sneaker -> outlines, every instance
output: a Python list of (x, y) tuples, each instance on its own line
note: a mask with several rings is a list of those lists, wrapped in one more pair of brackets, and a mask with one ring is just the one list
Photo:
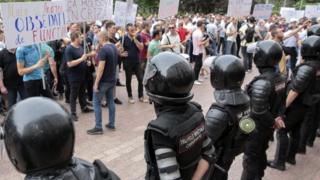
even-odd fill
[(103, 130), (95, 127), (95, 128), (88, 130), (87, 129), (87, 134), (92, 135), (98, 135), (103, 134)]
[(78, 116), (76, 114), (72, 114), (71, 116), (71, 120), (76, 122), (77, 120), (78, 122)]
[(202, 83), (197, 80), (195, 82), (194, 80), (194, 85), (201, 85)]
[(135, 102), (135, 100), (131, 97), (130, 96), (128, 101), (130, 104), (134, 104)]
[(204, 80), (202, 79), (198, 79), (198, 80), (201, 84)]
[(93, 112), (93, 109), (89, 108), (90, 107), (86, 107), (82, 109), (82, 113), (88, 113)]
[(104, 126), (110, 130), (115, 131), (117, 129), (115, 127), (110, 125), (111, 124), (107, 124)]
[(143, 103), (149, 103), (149, 100), (144, 98), (145, 97), (141, 97), (140, 99), (139, 97), (139, 101)]
[(122, 105), (123, 104), (122, 101), (121, 101), (117, 98), (114, 99), (115, 104)]
[(104, 102), (100, 104), (102, 105), (100, 106), (104, 107), (108, 107), (108, 106), (107, 102)]

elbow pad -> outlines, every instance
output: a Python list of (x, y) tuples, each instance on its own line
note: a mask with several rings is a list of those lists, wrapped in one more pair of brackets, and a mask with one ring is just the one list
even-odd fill
[(292, 90), (293, 90), (298, 93), (300, 93), (304, 92), (311, 82), (312, 78), (315, 77), (316, 73), (315, 69), (312, 67), (308, 65), (302, 65), (298, 67), (298, 68), (294, 74), (291, 80), (292, 84)]
[(270, 108), (269, 100), (271, 92), (272, 92), (272, 86), (270, 82), (270, 81), (262, 79), (261, 79), (254, 82), (251, 87), (251, 95), (250, 93), (251, 101), (251, 107), (252, 113), (257, 114), (257, 115), (266, 113)]

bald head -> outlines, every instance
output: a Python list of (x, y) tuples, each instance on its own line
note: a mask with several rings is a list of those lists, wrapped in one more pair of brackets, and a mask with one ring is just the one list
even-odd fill
[(106, 31), (100, 31), (98, 34), (99, 43), (102, 44), (109, 41), (108, 34), (108, 32)]

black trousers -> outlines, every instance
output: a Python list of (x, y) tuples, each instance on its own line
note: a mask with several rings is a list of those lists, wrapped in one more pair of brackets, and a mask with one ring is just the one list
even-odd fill
[(195, 67), (194, 65), (195, 80), (198, 80), (199, 78), (199, 74), (201, 70), (203, 64), (202, 60), (203, 54), (198, 54), (200, 55), (194, 55)]
[[(289, 158), (295, 158), (299, 145), (300, 141), (300, 132), (301, 124), (303, 123), (306, 112), (308, 108), (309, 107), (304, 105), (299, 101), (295, 101), (287, 110), (285, 122), (286, 128), (281, 129), (277, 131), (277, 146), (275, 156), (275, 163), (281, 164), (285, 164), (286, 160)], [(287, 136), (290, 134), (290, 137)]]
[(70, 84), (67, 76), (65, 74), (63, 77), (63, 81), (65, 88), (65, 98), (66, 100), (70, 100)]
[(296, 66), (297, 60), (297, 56), (298, 56), (296, 47), (288, 47), (288, 52), (290, 56), (290, 66), (291, 70), (294, 70)]
[(252, 68), (252, 64), (253, 54), (251, 53), (247, 53), (247, 46), (241, 46), (241, 51), (243, 58), (244, 62), (245, 70), (251, 70)]
[(83, 81), (79, 81), (81, 82), (70, 82), (70, 106), (71, 112), (72, 114), (76, 114), (76, 106), (77, 98), (79, 99), (79, 103), (82, 110), (83, 109), (86, 107), (85, 92), (85, 82)]
[(299, 149), (306, 149), (306, 147), (307, 143), (312, 144), (314, 143), (316, 137), (316, 133), (320, 122), (320, 116), (318, 112), (320, 111), (320, 103), (318, 103), (308, 109), (307, 113), (306, 111), (305, 119), (301, 127), (301, 136), (300, 140)]
[(246, 144), (245, 147), (243, 159), (243, 170), (241, 178), (241, 180), (261, 180), (264, 175), (264, 170), (266, 169), (267, 165), (267, 156), (266, 151), (268, 148), (268, 143), (270, 139), (270, 138), (273, 134), (273, 129), (257, 125), (257, 131), (250, 135)]
[(47, 82), (46, 83), (46, 87), (47, 88), (43, 89), (43, 84), (41, 79), (39, 80), (33, 80), (25, 81), (24, 84), (27, 95), (27, 97), (33, 97), (42, 96), (47, 97), (53, 99), (53, 96), (51, 91)]
[(220, 37), (218, 44), (218, 50), (217, 50), (219, 54), (221, 49), (222, 53), (222, 54), (226, 54), (225, 53), (226, 42), (224, 37)]
[(134, 63), (136, 64), (130, 63), (132, 64), (127, 63), (123, 65), (125, 66), (124, 67), (126, 79), (126, 86), (128, 97), (132, 97), (132, 86), (131, 88), (132, 75), (135, 74), (138, 82), (138, 96), (139, 98), (143, 97), (143, 85), (142, 83), (143, 79), (141, 70), (140, 63)]

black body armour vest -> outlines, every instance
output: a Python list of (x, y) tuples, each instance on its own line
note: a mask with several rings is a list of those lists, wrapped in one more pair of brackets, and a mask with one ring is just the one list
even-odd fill
[(198, 163), (201, 158), (202, 152), (202, 144), (206, 137), (205, 132), (204, 118), (202, 113), (201, 106), (194, 103), (188, 103), (185, 107), (178, 110), (173, 107), (170, 109), (159, 113), (157, 119), (150, 122), (146, 131), (145, 132), (145, 158), (147, 162), (147, 170), (146, 179), (155, 180), (159, 179), (158, 169), (154, 152), (155, 150), (152, 145), (152, 138), (151, 134), (154, 132), (160, 133), (162, 135), (169, 138), (171, 141), (176, 143), (172, 146), (176, 148), (175, 149), (177, 161), (179, 165), (179, 169), (182, 177), (182, 179), (191, 179), (197, 167)]

